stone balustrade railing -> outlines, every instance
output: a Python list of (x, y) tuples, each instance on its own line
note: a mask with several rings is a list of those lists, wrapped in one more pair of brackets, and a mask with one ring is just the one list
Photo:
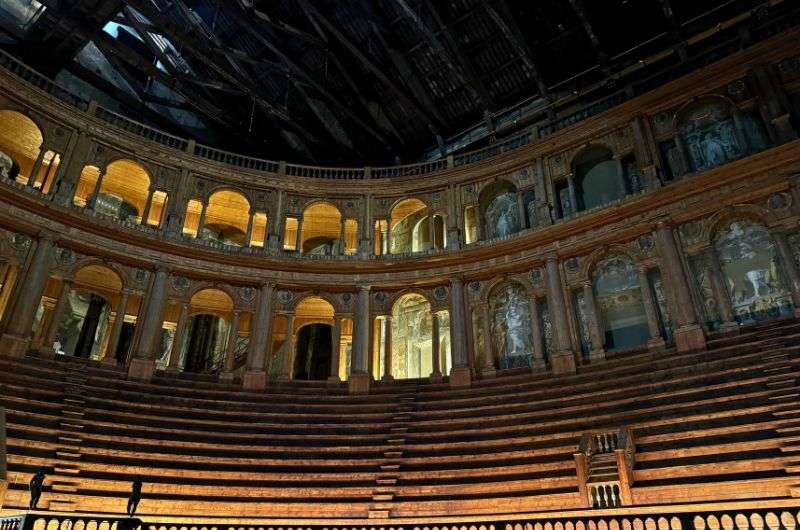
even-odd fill
[[(644, 530), (785, 530), (796, 530), (800, 523), (800, 502), (789, 501), (777, 504), (774, 508), (768, 507), (729, 509), (722, 508), (692, 509), (648, 507), (627, 508), (624, 513), (617, 513), (611, 508), (591, 512), (513, 517), (461, 522), (434, 520), (428, 522), (392, 520), (391, 527), (395, 530)], [(170, 530), (178, 527), (184, 530), (199, 530), (210, 528), (221, 530), (239, 530), (243, 525), (229, 520), (201, 523), (143, 521), (135, 519), (69, 514), (30, 513), (23, 515), (0, 517), (0, 530)], [(367, 524), (351, 524), (333, 521), (327, 524), (309, 524), (280, 521), (273, 524), (256, 524), (248, 523), (245, 527), (251, 530), (383, 530), (390, 525), (378, 521)]]
[(466, 166), (528, 145), (536, 138), (552, 135), (560, 130), (596, 115), (624, 102), (627, 98), (624, 92), (616, 92), (578, 110), (536, 127), (536, 133), (528, 130), (483, 148), (429, 161), (395, 166), (351, 168), (300, 165), (248, 156), (211, 147), (161, 131), (115, 112), (71, 92), (32, 69), (5, 51), (0, 50), (0, 66), (77, 109), (92, 113), (98, 118), (120, 129), (164, 146), (187, 152), (204, 159), (236, 167), (271, 173), (324, 179), (345, 180), (359, 180), (373, 178), (387, 178), (429, 175), (452, 168)]

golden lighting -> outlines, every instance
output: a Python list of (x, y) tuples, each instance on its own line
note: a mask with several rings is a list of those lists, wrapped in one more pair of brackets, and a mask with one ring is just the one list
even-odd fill
[(202, 313), (213, 314), (227, 318), (233, 310), (233, 302), (229, 295), (220, 289), (205, 289), (198, 292), (193, 295), (190, 301), (190, 312), (195, 313)]
[(209, 198), (205, 221), (205, 225), (226, 226), (235, 228), (246, 234), (250, 209), (250, 204), (246, 197), (240, 193), (230, 190), (221, 190), (212, 194)]

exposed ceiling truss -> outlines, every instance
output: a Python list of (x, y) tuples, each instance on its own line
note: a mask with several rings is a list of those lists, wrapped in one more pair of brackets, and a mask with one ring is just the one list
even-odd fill
[(742, 25), (714, 34), (709, 50), (744, 38), (752, 24), (782, 26), (798, 23), (798, 6), (793, 2), (777, 0), (613, 0), (598, 2), (582, 0), (453, 0), (445, 1), (413, 0), (40, 0), (44, 7), (28, 22), (0, 20), (0, 31), (7, 37), (8, 49), (65, 83), (84, 83), (94, 87), (103, 101), (138, 119), (206, 143), (259, 156), (329, 163), (389, 163), (419, 159), (427, 152), (435, 155), (492, 138), (515, 109), (534, 108), (541, 116), (553, 118), (566, 106), (597, 98), (625, 83), (630, 92), (639, 78), (625, 73), (655, 53), (672, 50), (674, 57), (641, 73), (641, 79), (664, 78), (704, 50), (691, 38), (738, 16)]

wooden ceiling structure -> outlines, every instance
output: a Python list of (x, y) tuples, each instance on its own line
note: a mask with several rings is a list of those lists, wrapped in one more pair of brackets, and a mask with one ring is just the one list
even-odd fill
[(221, 148), (267, 158), (332, 165), (375, 165), (408, 162), (484, 145), (533, 121), (551, 119), (619, 91), (629, 98), (764, 37), (774, 29), (797, 22), (797, 2), (776, 0), (428, 0), (39, 0), (43, 8), (22, 30), (0, 22), (6, 48), (49, 75), (68, 75), (112, 98), (121, 110), (135, 119)]

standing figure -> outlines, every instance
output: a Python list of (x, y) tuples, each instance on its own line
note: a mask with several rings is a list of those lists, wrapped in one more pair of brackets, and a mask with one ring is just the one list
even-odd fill
[(132, 483), (131, 493), (129, 497), (127, 508), (127, 513), (129, 517), (133, 517), (135, 515), (138, 505), (141, 500), (141, 495), (143, 482), (141, 477), (138, 475)]
[(29, 484), (30, 494), (30, 499), (29, 510), (36, 510), (40, 499), (46, 475), (45, 468), (40, 468), (32, 478)]

